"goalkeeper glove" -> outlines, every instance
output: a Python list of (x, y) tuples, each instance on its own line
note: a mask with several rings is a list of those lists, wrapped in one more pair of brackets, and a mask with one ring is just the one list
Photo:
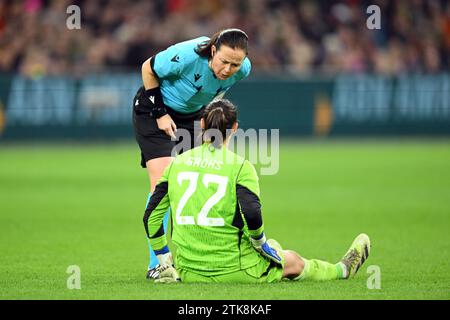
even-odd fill
[(264, 233), (263, 233), (256, 239), (250, 237), (251, 242), (253, 246), (260, 254), (276, 263), (281, 265), (282, 263), (282, 259), (274, 248), (270, 246), (266, 240)]
[(155, 282), (162, 283), (179, 282), (180, 278), (174, 266), (173, 261), (173, 257), (166, 244), (166, 246), (157, 252), (155, 249), (155, 253), (160, 265), (161, 271), (158, 279), (155, 280)]

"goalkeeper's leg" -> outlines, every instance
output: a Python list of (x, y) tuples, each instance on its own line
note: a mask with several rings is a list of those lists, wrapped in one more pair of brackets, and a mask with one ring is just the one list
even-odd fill
[(370, 250), (370, 238), (365, 234), (360, 234), (355, 239), (349, 249), (340, 262), (333, 264), (325, 261), (314, 259), (306, 259), (294, 251), (288, 250), (282, 250), (280, 245), (277, 250), (281, 250), (284, 255), (285, 263), (283, 271), (283, 277), (295, 280), (303, 280), (308, 279), (320, 281), (321, 280), (348, 279), (351, 275), (353, 277), (368, 257)]
[(340, 267), (331, 263), (315, 259), (308, 260), (292, 250), (283, 250), (280, 244), (275, 239), (269, 239), (268, 242), (270, 246), (276, 250), (279, 255), (283, 257), (283, 272), (282, 277), (294, 280), (312, 279), (313, 280), (330, 280), (339, 279), (341, 276)]
[(293, 251), (289, 250), (285, 250), (284, 257), (285, 255), (285, 266), (283, 270), (283, 277), (288, 278), (294, 280), (302, 280), (309, 279), (317, 281), (328, 280), (333, 280), (343, 278), (342, 274), (342, 270), (338, 264), (333, 264), (325, 261), (314, 259), (307, 259), (301, 256), (297, 253)]
[[(152, 248), (148, 239), (147, 239), (149, 251), (149, 261), (148, 268), (146, 276), (147, 279), (155, 279), (159, 277), (160, 271), (158, 268), (158, 260)], [(163, 224), (164, 228), (164, 232), (168, 231), (167, 230), (168, 220), (170, 213), (170, 208), (169, 208), (164, 217)], [(147, 207), (149, 202), (150, 202), (151, 197), (151, 193), (149, 193), (146, 206)]]
[[(155, 189), (156, 185), (162, 174), (165, 168), (169, 165), (173, 158), (171, 157), (159, 157), (146, 161), (146, 167), (150, 182), (150, 192), (147, 200), (146, 209), (151, 198), (151, 194)], [(147, 274), (147, 279), (154, 279), (158, 278), (161, 270), (158, 267), (158, 260), (156, 256), (149, 243), (148, 242), (150, 260), (149, 262)], [(167, 230), (168, 219), (170, 211), (169, 209), (164, 218), (163, 222), (164, 228), (164, 232), (168, 231)], [(156, 147), (153, 145), (145, 147)], [(171, 147), (169, 144), (169, 151)]]

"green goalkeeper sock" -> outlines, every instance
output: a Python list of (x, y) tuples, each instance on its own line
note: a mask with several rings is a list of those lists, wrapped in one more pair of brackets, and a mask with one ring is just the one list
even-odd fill
[(328, 280), (332, 280), (339, 279), (343, 278), (343, 270), (341, 264), (331, 264), (331, 263), (315, 259), (307, 260), (309, 259), (302, 258), (304, 262), (304, 268), (301, 274), (293, 280), (302, 280), (309, 279), (317, 281)]

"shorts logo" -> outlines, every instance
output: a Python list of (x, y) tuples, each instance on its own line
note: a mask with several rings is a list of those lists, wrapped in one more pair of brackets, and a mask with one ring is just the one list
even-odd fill
[(179, 57), (177, 53), (171, 60), (173, 62), (179, 62)]
[(194, 77), (195, 81), (193, 82), (197, 82), (201, 77), (201, 75), (199, 74), (195, 74)]
[(155, 97), (154, 96), (150, 96), (149, 98), (152, 103), (154, 104), (155, 102)]

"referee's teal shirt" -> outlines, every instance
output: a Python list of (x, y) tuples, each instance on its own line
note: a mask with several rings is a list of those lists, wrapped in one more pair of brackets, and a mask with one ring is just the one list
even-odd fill
[(194, 113), (209, 103), (218, 96), (222, 96), (230, 87), (250, 74), (251, 68), (250, 60), (246, 57), (243, 62), (239, 71), (229, 78), (225, 80), (217, 79), (208, 65), (208, 59), (199, 56), (195, 51), (198, 44), (209, 40), (209, 37), (201, 37), (194, 39), (179, 43), (171, 46), (165, 50), (155, 55), (153, 59), (152, 68), (153, 72), (158, 76), (164, 103), (175, 111), (185, 114)]

